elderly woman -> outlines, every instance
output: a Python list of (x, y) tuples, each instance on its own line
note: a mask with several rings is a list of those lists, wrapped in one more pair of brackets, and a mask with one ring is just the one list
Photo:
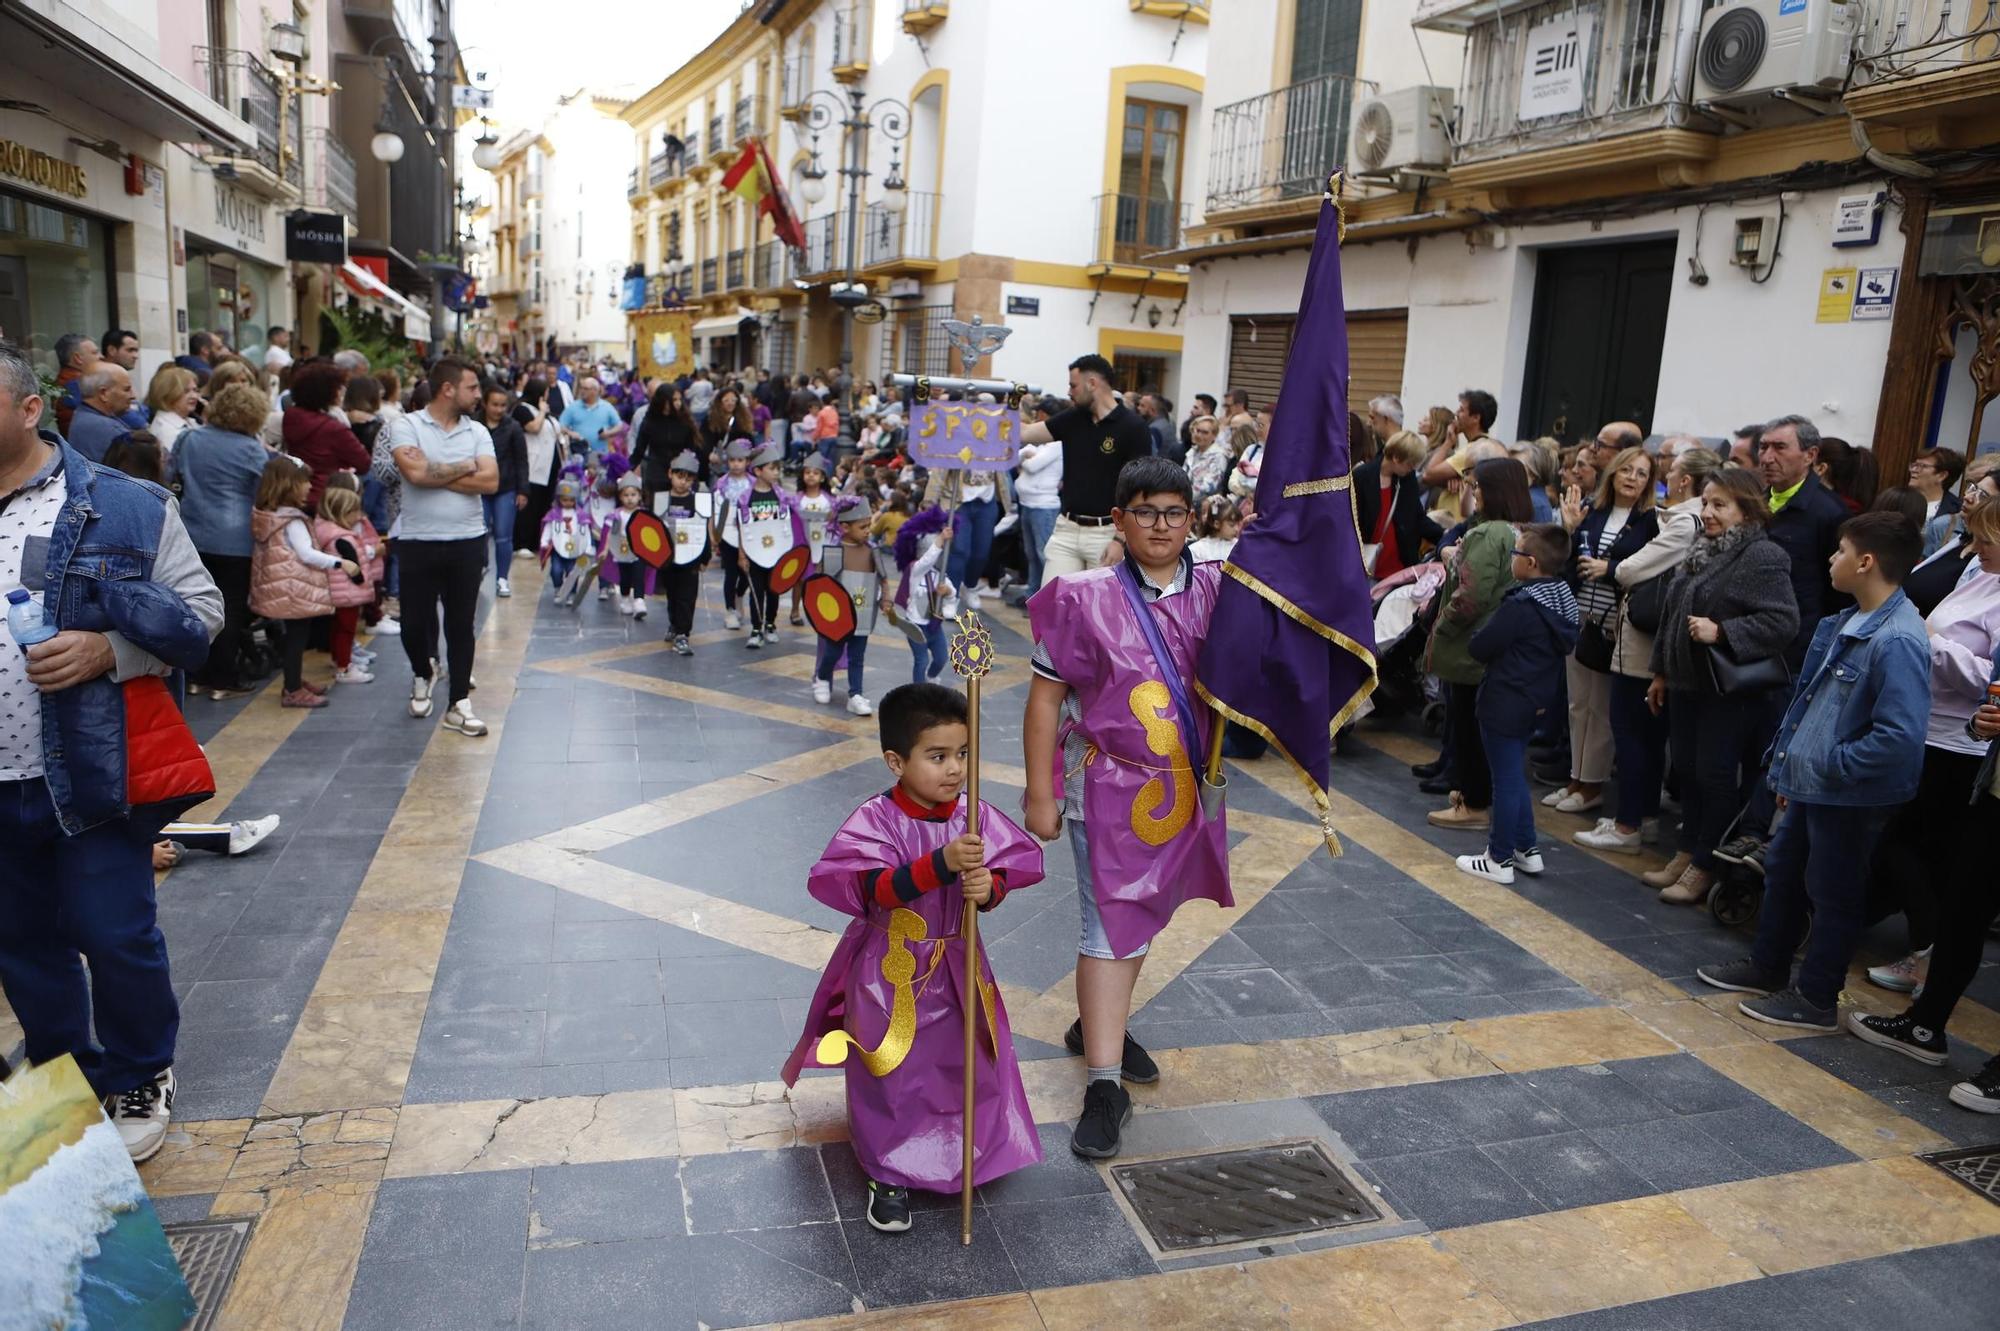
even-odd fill
[(1705, 900), (1715, 878), (1714, 850), (1742, 801), (1742, 771), (1755, 768), (1760, 757), (1748, 744), (1771, 705), (1770, 688), (1720, 692), (1710, 657), (1723, 652), (1740, 665), (1781, 657), (1797, 632), (1799, 614), (1791, 589), (1789, 556), (1765, 532), (1771, 514), (1760, 481), (1745, 469), (1730, 467), (1712, 474), (1702, 492), (1702, 534), (1667, 590), (1661, 625), (1654, 642), (1646, 702), (1655, 715), (1666, 713), (1682, 808), (1677, 854), (1663, 869), (1644, 878), (1663, 889), (1659, 899), (1670, 904), (1695, 904)]
[(1213, 416), (1200, 416), (1189, 425), (1190, 444), (1186, 457), (1186, 464), (1195, 498), (1199, 501), (1221, 491), (1232, 459), (1229, 449), (1219, 440), (1219, 424)]
[[(1903, 588), (1921, 613), (1928, 614), (1952, 587), (1972, 557), (1966, 527), (1970, 511), (2000, 496), (2000, 453), (1990, 453), (1974, 460), (1966, 469), (1961, 512), (1939, 512), (1924, 524), (1923, 560)], [(1941, 554), (1949, 556), (1950, 568), (1946, 570), (1933, 567)]]
[(197, 382), (192, 372), (170, 362), (161, 366), (155, 373), (148, 388), (146, 403), (152, 414), (149, 429), (165, 455), (170, 455), (178, 438), (193, 422), (199, 401)]
[(180, 516), (202, 561), (222, 593), (225, 622), (211, 644), (207, 662), (191, 681), (219, 701), (246, 692), (240, 662), (243, 632), (248, 622), (252, 548), (251, 512), (261, 475), (271, 454), (258, 437), (270, 406), (264, 393), (248, 381), (230, 384), (210, 399), (206, 423), (184, 431), (170, 457), (170, 478), (180, 485)]
[(1640, 851), (1644, 822), (1658, 815), (1667, 744), (1667, 720), (1646, 707), (1655, 632), (1661, 625), (1644, 613), (1649, 606), (1655, 611), (1676, 570), (1693, 547), (1700, 531), (1701, 491), (1707, 480), (1725, 465), (1717, 454), (1700, 446), (1681, 449), (1668, 469), (1665, 508), (1656, 508), (1657, 533), (1641, 547), (1618, 560), (1579, 561), (1579, 573), (1615, 581), (1619, 589), (1610, 679), (1610, 724), (1617, 782), (1612, 816), (1600, 818), (1594, 828), (1576, 833), (1573, 840), (1588, 848), (1623, 853)]

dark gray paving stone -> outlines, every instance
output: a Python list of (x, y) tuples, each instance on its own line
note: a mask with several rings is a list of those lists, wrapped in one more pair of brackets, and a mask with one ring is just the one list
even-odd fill
[(1301, 968), (1287, 972), (1290, 983), (1310, 997), (1321, 1007), (1328, 1010), (1379, 1005), (1385, 1001), (1404, 999), (1407, 995), (1389, 989), (1378, 974), (1366, 964), (1356, 961), (1326, 966)]
[(1303, 923), (1317, 927), (1336, 943), (1345, 948), (1343, 940), (1351, 927), (1357, 927), (1369, 921), (1387, 918), (1385, 907), (1345, 887), (1318, 885), (1285, 892), (1281, 905)]
[(1700, 1113), (1760, 1102), (1752, 1092), (1705, 1065), (1691, 1055), (1677, 1054), (1619, 1061), (1609, 1064), (1614, 1074), (1679, 1114)]
[(1442, 956), (1425, 956), (1370, 963), (1369, 968), (1387, 993), (1395, 996), (1424, 997), (1488, 992), (1488, 985), (1457, 965), (1456, 959)]
[(1393, 1207), (1405, 1217), (1416, 1219), (1435, 1230), (1517, 1217), (1543, 1210), (1542, 1205), (1514, 1179), (1475, 1147), (1411, 1154), (1369, 1161), (1370, 1169), (1380, 1181)]
[(636, 918), (628, 920), (557, 923), (552, 926), (550, 959), (557, 961), (590, 961), (651, 958), (658, 957), (658, 934), (653, 921)]
[(1024, 1205), (1060, 1199), (1106, 1195), (1106, 1184), (1101, 1174), (1091, 1163), (1075, 1155), (1069, 1148), (1071, 1125), (1067, 1123), (1040, 1124), (1038, 1130), (1043, 1158), (1039, 1164), (1013, 1172), (976, 1189), (981, 1201), (995, 1205)]
[(1917, 1086), (1946, 1087), (1975, 1073), (1985, 1059), (1963, 1042), (1952, 1049), (1945, 1066), (1929, 1066), (1894, 1051), (1853, 1038), (1822, 1039), (1806, 1038), (1787, 1042), (1786, 1048), (1801, 1058), (1855, 1086), (1871, 1092), (1890, 1087)]
[(626, 1331), (636, 1328), (696, 1328), (701, 1324), (696, 1312), (695, 1281), (689, 1262), (689, 1244), (685, 1238), (647, 1238), (537, 1249), (528, 1253), (519, 1325), (526, 1331)]
[(1671, 1117), (1620, 1124), (1600, 1124), (1590, 1127), (1588, 1136), (1659, 1192), (1709, 1186), (1754, 1177), (1760, 1172), (1712, 1133), (1695, 1117)]
[(1506, 1076), (1487, 1076), (1313, 1097), (1306, 1101), (1361, 1157), (1369, 1159), (1460, 1145), (1472, 1146), (1544, 1136), (1570, 1131), (1575, 1126), (1533, 1093)]
[(753, 1081), (770, 1081), (779, 1079), (788, 1051), (777, 1052), (748, 1048), (710, 1055), (690, 1057), (673, 1057), (670, 1061), (670, 1080), (673, 1087), (685, 1089)]
[(1512, 943), (1503, 942), (1499, 947), (1455, 954), (1451, 959), (1454, 965), (1475, 978), (1483, 988), (1509, 995), (1518, 990), (1543, 990), (1568, 984), (1566, 977)]
[(1206, 993), (1231, 1017), (1253, 1017), (1310, 1011), (1314, 1005), (1313, 1000), (1289, 983), (1276, 971), (1267, 967), (1205, 973), (1193, 977), (1194, 986)]
[(1346, 962), (1354, 959), (1350, 952), (1322, 931), (1315, 928), (1302, 928), (1299, 923), (1273, 922), (1269, 924), (1252, 924), (1247, 920), (1235, 928), (1233, 935), (1249, 948), (1258, 960), (1257, 964), (1270, 966), (1288, 974), (1295, 968), (1319, 967)]
[(455, 926), (448, 931), (443, 956), (444, 966), (462, 965), (477, 967), (546, 963), (552, 960), (552, 928), (463, 928)]
[(961, 1245), (957, 1211), (945, 1210), (913, 1215), (913, 1229), (898, 1235), (879, 1234), (860, 1219), (841, 1222), (859, 1281), (862, 1300), (870, 1310), (1018, 1292), (1024, 1287), (1006, 1245), (1000, 1239), (986, 1208), (975, 1212), (975, 1242), (969, 1246)]
[(843, 1225), (824, 1223), (769, 1230), (696, 1235), (686, 1241), (695, 1287), (694, 1310), (703, 1324), (720, 1327), (737, 1327), (850, 1313), (858, 1284)]
[(660, 961), (652, 958), (552, 963), (549, 969), (548, 1006), (551, 1011), (569, 1011), (619, 1007), (646, 1006), (656, 1007), (661, 1004)]
[(738, 949), (733, 956), (691, 956), (677, 958), (662, 968), (665, 997), (670, 1004), (723, 1002), (736, 1000), (809, 997), (815, 990), (820, 978), (819, 972)]
[(1187, 967), (1192, 972), (1262, 967), (1268, 964), (1232, 931), (1219, 937)]
[(989, 1208), (992, 1221), (1024, 1285), (1031, 1290), (1156, 1274), (1158, 1268), (1112, 1196), (1102, 1194), (1017, 1205), (995, 1205)]
[(1443, 950), (1416, 931), (1391, 918), (1357, 919), (1343, 924), (1338, 934), (1339, 945), (1359, 958), (1371, 961), (1434, 955)]
[(523, 1250), (527, 1243), (531, 1170), (506, 1170), (384, 1180), (379, 1188), (363, 1250), (363, 1262), (425, 1260)]
[(345, 1331), (405, 1331), (414, 1326), (433, 1331), (499, 1331), (517, 1326), (525, 1251), (518, 1248), (457, 1255), (448, 1260), (364, 1260), (358, 1268), (344, 1323)]
[(1510, 999), (1496, 994), (1467, 994), (1430, 995), (1415, 998), (1411, 1001), (1433, 1022), (1454, 1022), (1517, 1014), (1520, 1010)]
[[(822, 1166), (825, 1170), (837, 1213), (842, 1220), (864, 1219), (867, 1201), (867, 1176), (849, 1143), (828, 1143), (820, 1149)], [(913, 1212), (956, 1210), (960, 1203), (959, 1193), (942, 1194), (918, 1189), (910, 1189), (911, 1208)], [(984, 1208), (983, 1189), (975, 1189), (975, 1208)], [(1067, 1156), (1066, 1134), (1063, 1139)]]
[(1583, 1129), (1645, 1122), (1674, 1116), (1673, 1111), (1628, 1080), (1617, 1076), (1602, 1063), (1581, 1066), (1550, 1068), (1509, 1078), (1563, 1114), (1572, 1123)]
[(316, 974), (330, 947), (336, 932), (330, 929), (324, 932), (301, 934), (250, 934), (226, 936), (219, 939), (197, 974), (204, 980), (251, 980), (283, 977), (307, 970)]
[(1547, 989), (1508, 992), (1507, 999), (1521, 1012), (1545, 1012), (1604, 1005), (1604, 1000), (1579, 986), (1565, 985)]
[(300, 896), (261, 893), (244, 907), (233, 923), (231, 932), (235, 934), (318, 935), (330, 936), (338, 931), (347, 914), (349, 901), (338, 897)]
[[(1176, 1021), (1225, 1017), (1229, 1014), (1222, 1004), (1203, 988), (1195, 984), (1193, 977), (1183, 974), (1170, 981), (1148, 1002), (1139, 1009), (1149, 1020)], [(1071, 959), (1073, 964), (1075, 954), (1072, 942)]]
[(527, 963), (493, 966), (454, 964), (447, 953), (447, 961), (442, 965), (432, 992), (429, 1010), (434, 1013), (450, 1014), (486, 1011), (544, 1009), (548, 1004), (551, 963)]
[(485, 1066), (465, 1067), (427, 1061), (421, 1046), (403, 1095), (406, 1103), (449, 1103), (473, 1100), (538, 1098), (548, 1093), (545, 1089), (545, 1069), (539, 1066)]
[(1782, 1110), (1761, 1102), (1693, 1116), (1692, 1120), (1750, 1164), (1760, 1174), (1790, 1172), (1849, 1162), (1857, 1157)]
[(289, 1030), (295, 1023), (312, 986), (313, 976), (310, 972), (296, 972), (279, 979), (198, 980), (188, 990), (180, 1005), (182, 1029), (187, 1034), (213, 1035), (242, 1031), (252, 1031), (274, 1026)]
[(606, 1063), (654, 1060), (670, 1057), (671, 1050), (664, 1010), (657, 1006), (636, 1007), (626, 1006), (548, 1012), (544, 1062), (551, 1065), (578, 1063)]
[(545, 930), (553, 923), (555, 902), (558, 891), (553, 887), (516, 878), (472, 861), (453, 905), (453, 924), (457, 928), (491, 929), (534, 927)]
[(1504, 938), (1494, 930), (1455, 907), (1447, 910), (1396, 917), (1394, 922), (1429, 945), (1431, 951), (1450, 954), (1494, 948), (1505, 943)]
[(161, 1196), (152, 1198), (153, 1208), (159, 1220), (164, 1224), (188, 1223), (207, 1220), (214, 1200), (214, 1194), (200, 1195)]
[(546, 1016), (540, 1011), (493, 1011), (427, 1017), (420, 1040), (417, 1060), (455, 1069), (539, 1066), (543, 1057)]
[(1149, 1050), (1181, 1048), (1237, 1043), (1241, 1038), (1233, 1022), (1221, 1018), (1178, 1022), (1158, 1022), (1134, 1021), (1128, 1027), (1128, 1033)]
[(673, 1004), (664, 1009), (674, 1058), (717, 1057), (746, 1051), (777, 1055), (780, 1063), (801, 1035), (802, 1021), (788, 1021), (782, 1003), (775, 998), (756, 1001)]
[(769, 1151), (748, 1151), (689, 1157), (680, 1174), (688, 1199), (688, 1212), (693, 1234), (778, 1228), (835, 1220), (837, 1213), (819, 1151), (793, 1148)]
[(1647, 1181), (1629, 1169), (1587, 1135), (1579, 1131), (1484, 1146), (1482, 1150), (1551, 1210), (1568, 1209), (1642, 1196), (1652, 1192)]
[(529, 1242), (534, 1246), (589, 1244), (685, 1236), (687, 1229), (680, 1177), (680, 1162), (673, 1159), (648, 1160), (542, 1167), (533, 1171), (529, 1202)]

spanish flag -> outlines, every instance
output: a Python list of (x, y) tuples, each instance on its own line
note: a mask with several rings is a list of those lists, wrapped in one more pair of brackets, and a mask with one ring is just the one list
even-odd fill
[(790, 206), (766, 150), (760, 140), (753, 138), (746, 143), (742, 154), (723, 176), (721, 185), (752, 203), (758, 213), (769, 215), (773, 221), (777, 239), (794, 248), (804, 250), (806, 242), (802, 226)]

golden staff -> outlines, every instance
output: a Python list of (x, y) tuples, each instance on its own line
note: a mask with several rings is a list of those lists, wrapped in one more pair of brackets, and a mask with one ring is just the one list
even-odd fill
[[(980, 1005), (978, 910), (961, 896), (961, 937), (966, 958), (962, 998), (964, 1009), (963, 1155), (961, 1209), (961, 1243), (971, 1245), (974, 1178), (975, 1061), (977, 1013)], [(979, 836), (980, 691), (982, 678), (993, 668), (994, 646), (990, 631), (981, 625), (976, 614), (968, 613), (958, 618), (959, 630), (948, 646), (954, 670), (965, 679), (968, 705), (967, 835)], [(997, 1049), (998, 1030), (992, 1032)]]

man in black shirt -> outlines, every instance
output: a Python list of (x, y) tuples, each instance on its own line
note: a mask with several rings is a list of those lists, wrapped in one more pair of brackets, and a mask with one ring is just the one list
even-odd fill
[(1043, 423), (1026, 424), (1021, 434), (1024, 445), (1060, 441), (1063, 447), (1062, 511), (1044, 553), (1044, 581), (1098, 566), (1115, 537), (1111, 516), (1116, 478), (1127, 461), (1152, 455), (1153, 437), (1146, 423), (1136, 413), (1118, 402), (1111, 384), (1112, 367), (1104, 357), (1088, 353), (1069, 364), (1070, 398), (1074, 405)]

